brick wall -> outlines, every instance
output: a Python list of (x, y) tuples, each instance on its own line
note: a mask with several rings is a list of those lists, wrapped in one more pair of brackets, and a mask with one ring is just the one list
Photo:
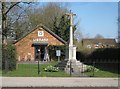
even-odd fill
[[(29, 34), (20, 40), (16, 43), (15, 44), (17, 53), (17, 57), (18, 61), (22, 61), (33, 60), (34, 62), (35, 58), (34, 60), (35, 52), (34, 54), (35, 49), (32, 45), (35, 40), (33, 41), (33, 39), (48, 39), (46, 42), (48, 42), (48, 46), (51, 45), (64, 45), (64, 43), (63, 43), (55, 37), (45, 30), (43, 28), (39, 27), (37, 29), (33, 31)], [(38, 37), (38, 31), (43, 31), (44, 32), (44, 36), (42, 37)], [(43, 42), (43, 43), (46, 41), (40, 40), (38, 41), (35, 41), (37, 42)]]

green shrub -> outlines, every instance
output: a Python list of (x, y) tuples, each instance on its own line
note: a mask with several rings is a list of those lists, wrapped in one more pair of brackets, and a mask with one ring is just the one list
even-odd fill
[(0, 70), (2, 70), (2, 44), (0, 44)]
[(85, 72), (90, 72), (94, 70), (94, 72), (100, 71), (99, 70), (99, 69), (89, 65), (88, 67), (87, 65), (87, 68)]
[(2, 50), (2, 69), (7, 71), (11, 70), (9, 71), (16, 69), (16, 50), (14, 45), (3, 45)]
[(48, 47), (49, 49), (50, 59), (52, 59), (56, 61), (58, 60), (58, 57), (56, 55), (56, 50), (60, 50), (61, 52), (60, 60), (64, 60), (65, 58), (66, 46), (50, 46)]
[(59, 70), (59, 68), (58, 67), (54, 67), (50, 65), (51, 66), (47, 66), (44, 70), (44, 71), (49, 72), (58, 72)]

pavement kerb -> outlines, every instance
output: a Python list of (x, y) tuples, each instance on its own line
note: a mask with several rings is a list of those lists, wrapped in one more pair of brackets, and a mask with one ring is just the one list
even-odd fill
[(51, 77), (2, 77), (2, 87), (118, 87), (118, 78), (85, 78), (71, 77), (73, 78), (69, 77), (66, 78), (60, 77), (55, 78)]

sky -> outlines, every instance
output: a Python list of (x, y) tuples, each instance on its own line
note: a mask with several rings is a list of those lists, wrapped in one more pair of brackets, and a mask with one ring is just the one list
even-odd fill
[[(77, 30), (82, 33), (84, 39), (85, 38), (93, 38), (98, 34), (102, 35), (105, 38), (113, 38), (117, 39), (118, 37), (118, 25), (117, 21), (118, 15), (118, 2), (62, 2), (65, 3), (67, 5), (68, 9), (72, 11), (72, 12), (76, 14), (76, 16), (74, 18), (74, 23), (79, 23)], [(41, 4), (45, 4), (47, 3), (43, 3)]]
[(99, 34), (101, 35), (105, 38), (117, 38), (118, 34), (118, 27), (117, 23), (118, 13), (118, 3), (116, 2), (72, 2), (68, 3), (69, 5), (69, 9), (73, 11), (72, 12), (76, 14), (76, 17), (74, 17), (75, 19), (74, 23), (79, 22), (78, 30), (81, 32), (82, 32), (83, 35), (86, 39), (86, 37), (93, 38), (97, 35), (95, 34)]
[(93, 38), (98, 34), (102, 35), (105, 38), (117, 38), (118, 36), (118, 27), (117, 23), (118, 13), (118, 2), (75, 2), (72, 0), (72, 2), (66, 2), (70, 5), (67, 6), (69, 6), (69, 10), (73, 10), (71, 11), (76, 14), (76, 17), (74, 17), (75, 19), (74, 23), (80, 22), (79, 23), (78, 30), (82, 33), (84, 38), (89, 37), (89, 38)]

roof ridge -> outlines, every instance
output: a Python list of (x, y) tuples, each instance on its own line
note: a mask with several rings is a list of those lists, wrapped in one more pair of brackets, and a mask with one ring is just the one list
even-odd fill
[(42, 24), (37, 25), (34, 29), (33, 27), (33, 30), (31, 30), (23, 36), (17, 40), (14, 44), (15, 44), (22, 39), (28, 35), (32, 32), (36, 30), (37, 28), (41, 27), (48, 32), (55, 37), (60, 41), (65, 44), (67, 44), (67, 42), (65, 41), (60, 37), (56, 34), (50, 30), (48, 29), (50, 28), (48, 28)]

